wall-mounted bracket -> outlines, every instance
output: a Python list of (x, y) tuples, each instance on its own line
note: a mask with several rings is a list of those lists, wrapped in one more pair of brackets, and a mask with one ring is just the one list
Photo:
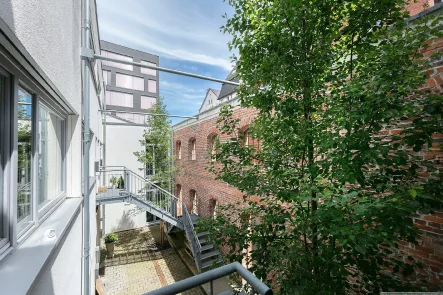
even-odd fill
[(94, 59), (94, 53), (92, 49), (88, 48), (86, 48), (82, 47), (80, 51), (80, 54), (81, 58), (88, 59), (86, 60), (93, 61)]

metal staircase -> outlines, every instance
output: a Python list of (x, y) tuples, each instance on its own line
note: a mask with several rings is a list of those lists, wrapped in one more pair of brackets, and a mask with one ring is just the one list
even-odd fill
[(102, 205), (123, 202), (133, 204), (165, 221), (167, 224), (167, 231), (169, 232), (175, 227), (185, 232), (188, 242), (188, 247), (195, 261), (199, 273), (213, 265), (221, 263), (221, 259), (220, 252), (214, 248), (213, 244), (206, 241), (207, 232), (196, 232), (195, 227), (199, 216), (195, 214), (190, 214), (185, 203), (174, 195), (163, 189), (148, 179), (144, 178), (125, 167), (119, 166), (109, 166), (100, 168), (100, 177), (102, 181), (108, 185), (113, 185), (104, 192), (98, 193), (96, 197), (96, 205)]

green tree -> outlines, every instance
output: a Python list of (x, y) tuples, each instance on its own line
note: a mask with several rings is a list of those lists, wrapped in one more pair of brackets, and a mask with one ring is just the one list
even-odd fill
[[(245, 194), (244, 202), (225, 206), (215, 220), (201, 222), (199, 226), (212, 231), (211, 238), (226, 249), (226, 258), (231, 261), (246, 260), (254, 273), (262, 280), (279, 287), (280, 294), (377, 294), (381, 290), (414, 290), (414, 286), (401, 277), (411, 275), (417, 265), (413, 258), (396, 254), (400, 242), (415, 242), (417, 234), (410, 217), (417, 209), (441, 205), (441, 191), (434, 185), (442, 181), (431, 162), (419, 157), (420, 153), (432, 144), (431, 134), (442, 131), (442, 97), (419, 89), (426, 82), (424, 68), (429, 67), (420, 50), (426, 41), (441, 36), (441, 27), (436, 19), (406, 22), (405, 2), (400, 0), (386, 1), (360, 0), (348, 1), (326, 0), (229, 0), (235, 11), (223, 29), (234, 37), (229, 47), (238, 49), (237, 74), (242, 82), (237, 92), (243, 107), (254, 107), (260, 111), (251, 129), (252, 136), (261, 141), (260, 150), (245, 145), (230, 107), (223, 108), (219, 122), (219, 130), (227, 140), (218, 145), (217, 161), (210, 163), (209, 168), (218, 178), (236, 187)], [(418, 176), (425, 167), (430, 176), (427, 180)], [(249, 196), (261, 196), (260, 203), (251, 201)], [(244, 254), (252, 244), (252, 250), (246, 258)], [(404, 131), (388, 133), (400, 127)]]
[(145, 168), (151, 180), (164, 189), (170, 191), (171, 189), (173, 176), (177, 169), (172, 166), (173, 157), (172, 150), (172, 133), (171, 122), (168, 117), (166, 106), (163, 101), (163, 98), (159, 97), (156, 103), (146, 112), (151, 113), (160, 114), (163, 116), (147, 116), (146, 127), (143, 134), (143, 138), (140, 142), (142, 150), (134, 153), (140, 163), (141, 162)]

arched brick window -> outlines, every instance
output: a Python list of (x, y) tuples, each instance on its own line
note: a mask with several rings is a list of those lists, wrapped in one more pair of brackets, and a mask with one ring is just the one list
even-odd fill
[(218, 205), (217, 200), (213, 199), (211, 200), (210, 201), (210, 215), (215, 218), (217, 214), (217, 209)]
[(183, 199), (182, 188), (180, 184), (177, 184), (175, 194), (176, 192), (176, 197), (180, 200), (177, 204), (177, 216), (182, 216), (182, 209)]
[(182, 158), (182, 146), (181, 141), (177, 141), (176, 144), (176, 158), (179, 160), (183, 159)]
[(190, 190), (190, 194), (191, 208), (190, 213), (198, 215), (198, 202), (197, 195), (195, 190)]
[(216, 155), (217, 151), (216, 148), (216, 144), (218, 139), (218, 135), (216, 134), (212, 134), (208, 136), (208, 149), (211, 160), (212, 161), (216, 161)]
[(256, 150), (259, 150), (261, 148), (260, 144), (260, 140), (256, 139), (258, 138), (253, 138), (251, 132), (250, 128), (248, 128), (244, 131), (245, 145), (250, 146), (252, 146), (256, 148)]
[(189, 140), (188, 148), (189, 154), (189, 156), (188, 154), (190, 160), (196, 160), (196, 140), (197, 139), (193, 138)]
[[(250, 146), (255, 148), (257, 151), (261, 149), (261, 141), (258, 139), (253, 137), (250, 128), (247, 128), (243, 133), (244, 139), (244, 143), (246, 146)], [(259, 162), (256, 158), (251, 161), (255, 164)]]

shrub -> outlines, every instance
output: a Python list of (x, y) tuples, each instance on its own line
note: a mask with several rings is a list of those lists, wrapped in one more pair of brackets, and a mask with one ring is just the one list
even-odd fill
[(106, 235), (104, 239), (105, 241), (105, 243), (110, 243), (118, 241), (118, 235), (114, 233), (109, 233), (111, 234)]

